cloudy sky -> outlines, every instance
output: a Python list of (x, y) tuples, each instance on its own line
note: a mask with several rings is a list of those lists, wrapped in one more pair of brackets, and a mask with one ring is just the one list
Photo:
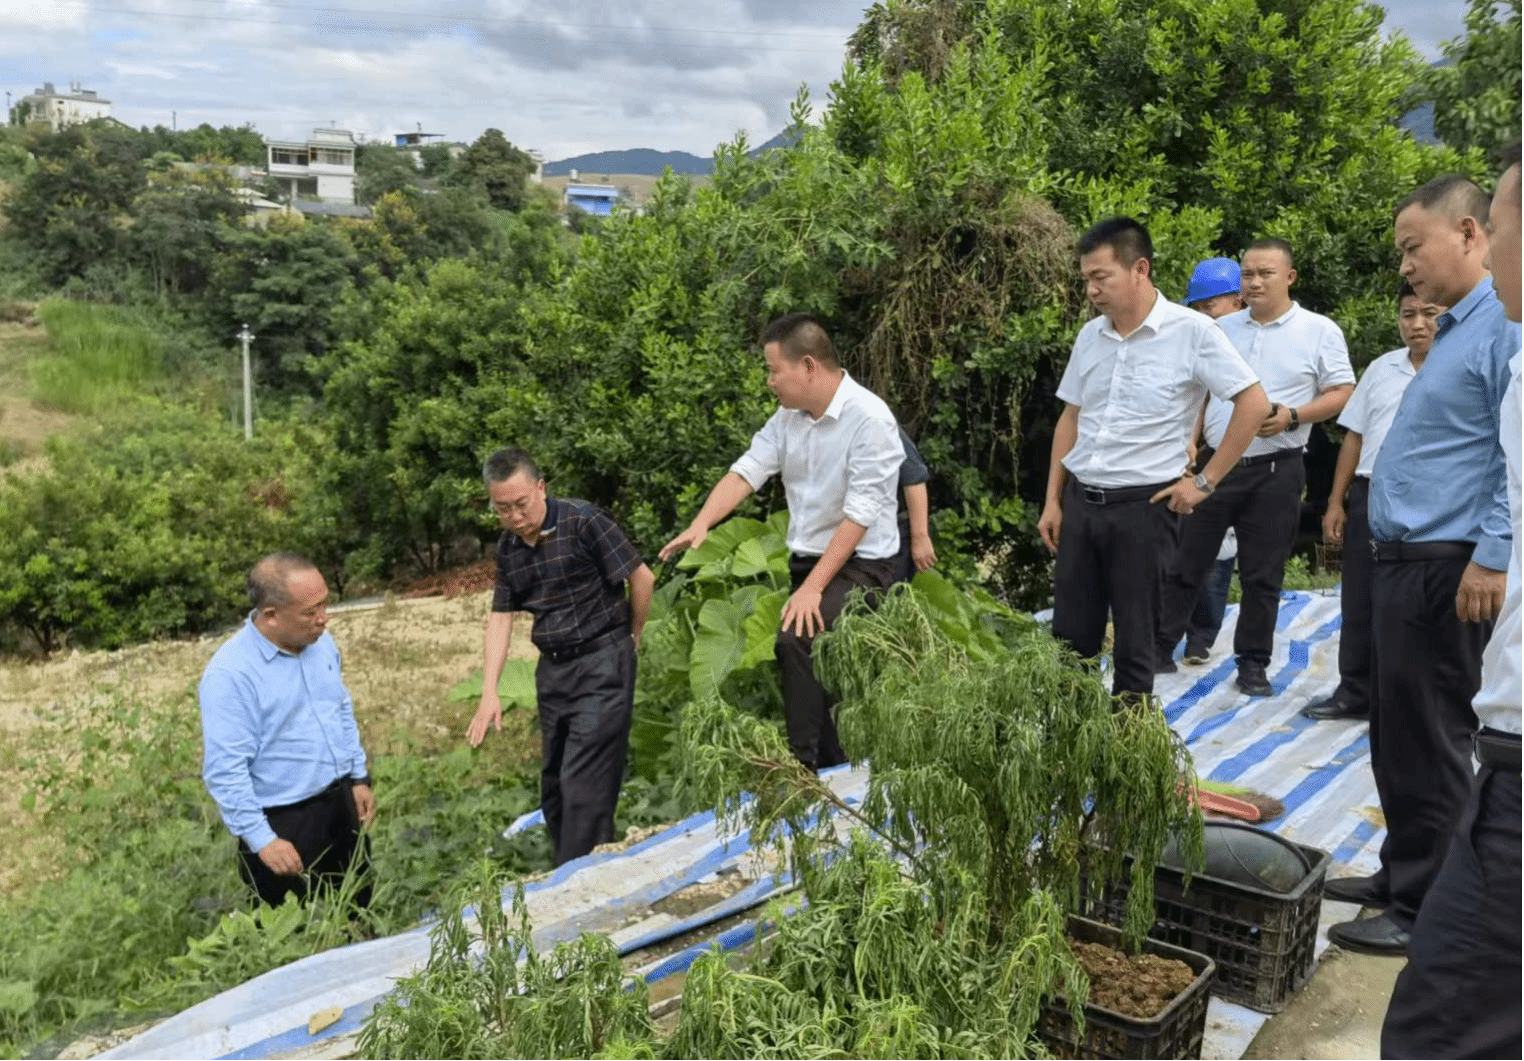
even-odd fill
[[(703, 155), (741, 129), (760, 143), (783, 127), (794, 91), (805, 81), (818, 103), (841, 68), (845, 41), (869, 0), (566, 0), (532, 3), (522, 0), (53, 0), (0, 0), (0, 86), (15, 99), (50, 81), (60, 88), (75, 80), (113, 101), (115, 117), (136, 125), (253, 124), (268, 136), (305, 136), (313, 126), (335, 123), (374, 139), (417, 128), (468, 141), (490, 126), (553, 160), (595, 150), (634, 147), (686, 150)], [(1465, 0), (1396, 0), (1388, 6), (1387, 28), (1405, 33), (1428, 57), (1438, 55), (1438, 43), (1461, 32)]]

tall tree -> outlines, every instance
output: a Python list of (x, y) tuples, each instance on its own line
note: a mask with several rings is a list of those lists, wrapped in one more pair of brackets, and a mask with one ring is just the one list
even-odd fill
[(381, 196), (417, 186), (419, 173), (409, 153), (386, 144), (366, 144), (358, 147), (356, 159), (356, 201), (366, 205), (374, 204)]
[(1424, 80), (1425, 96), (1434, 102), (1435, 131), (1444, 142), (1458, 149), (1478, 148), (1491, 153), (1519, 138), (1521, 117), (1521, 0), (1471, 0), (1465, 23), (1467, 32), (1444, 44), (1445, 63), (1430, 70)]
[(534, 169), (534, 162), (527, 153), (513, 146), (499, 129), (489, 128), (457, 158), (444, 180), (446, 186), (473, 189), (483, 194), (491, 205), (500, 209), (516, 211), (522, 208), (526, 199), (528, 180)]

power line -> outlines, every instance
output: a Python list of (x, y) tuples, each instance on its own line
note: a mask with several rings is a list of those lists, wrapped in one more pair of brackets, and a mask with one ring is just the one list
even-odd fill
[[(213, 15), (100, 5), (79, 0), (50, 0), (55, 7), (85, 8), (92, 11), (152, 18), (166, 18), (215, 23), (242, 23), (287, 28), (329, 29), (336, 28), (329, 22), (290, 21), (230, 15)], [(683, 42), (683, 48), (733, 52), (739, 50), (762, 53), (841, 54), (846, 46), (844, 40), (837, 48), (783, 48), (737, 43), (715, 44)], [(631, 39), (580, 39), (572, 41), (560, 36), (515, 35), (514, 40), (552, 43), (619, 46), (637, 43)], [(358, 32), (388, 33), (419, 36), (417, 25), (352, 24), (342, 28)], [(299, 7), (303, 12), (325, 11), (339, 11), (347, 13), (356, 9), (330, 9)], [(571, 27), (575, 24), (543, 22), (539, 25)], [(442, 29), (450, 27), (453, 23), (441, 20), (434, 28)], [(695, 30), (699, 32), (729, 32), (717, 31)], [(415, 22), (418, 16), (408, 15)], [(752, 33), (757, 31), (736, 31)]]

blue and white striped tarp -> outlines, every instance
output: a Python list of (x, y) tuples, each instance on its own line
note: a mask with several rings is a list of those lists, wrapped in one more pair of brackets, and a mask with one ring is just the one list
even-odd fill
[[(1157, 679), (1169, 721), (1189, 742), (1200, 776), (1252, 788), (1285, 801), (1287, 814), (1267, 827), (1301, 843), (1333, 851), (1334, 873), (1373, 872), (1383, 832), (1371, 771), (1364, 724), (1307, 721), (1298, 714), (1307, 701), (1332, 690), (1337, 682), (1338, 596), (1289, 592), (1284, 596), (1270, 673), (1275, 696), (1257, 700), (1237, 693), (1230, 647), (1238, 610), (1231, 607), (1211, 663)], [(750, 849), (747, 836), (723, 837), (707, 812), (687, 819), (624, 851), (590, 855), (525, 886), (537, 944), (543, 950), (586, 931), (607, 932), (626, 953), (663, 934), (761, 901), (787, 882), (773, 881), (771, 868)], [(100, 1057), (121, 1058), (212, 1057), (340, 1057), (353, 1049), (353, 1036), (371, 1010), (399, 979), (421, 969), (429, 956), (427, 926), (400, 935), (332, 950), (277, 969), (170, 1018)], [(653, 903), (719, 871), (738, 871), (749, 886), (687, 922), (650, 912)], [(1212, 999), (1203, 1057), (1240, 1058), (1266, 1017), (1244, 1008)], [(848, 802), (862, 798), (866, 771), (843, 768), (829, 775), (833, 788)], [(336, 1022), (309, 1035), (308, 1017), (334, 1006), (343, 1012)], [(1324, 924), (1354, 916), (1353, 906), (1325, 903)], [(733, 928), (718, 945), (750, 936)]]

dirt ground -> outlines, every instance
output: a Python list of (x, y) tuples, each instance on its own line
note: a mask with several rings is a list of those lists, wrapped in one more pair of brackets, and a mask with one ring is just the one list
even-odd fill
[(1332, 948), (1324, 956), (1307, 985), (1282, 1012), (1268, 1020), (1243, 1056), (1247, 1059), (1379, 1059), (1380, 1029), (1395, 982), (1405, 962), (1401, 959), (1357, 954)]

